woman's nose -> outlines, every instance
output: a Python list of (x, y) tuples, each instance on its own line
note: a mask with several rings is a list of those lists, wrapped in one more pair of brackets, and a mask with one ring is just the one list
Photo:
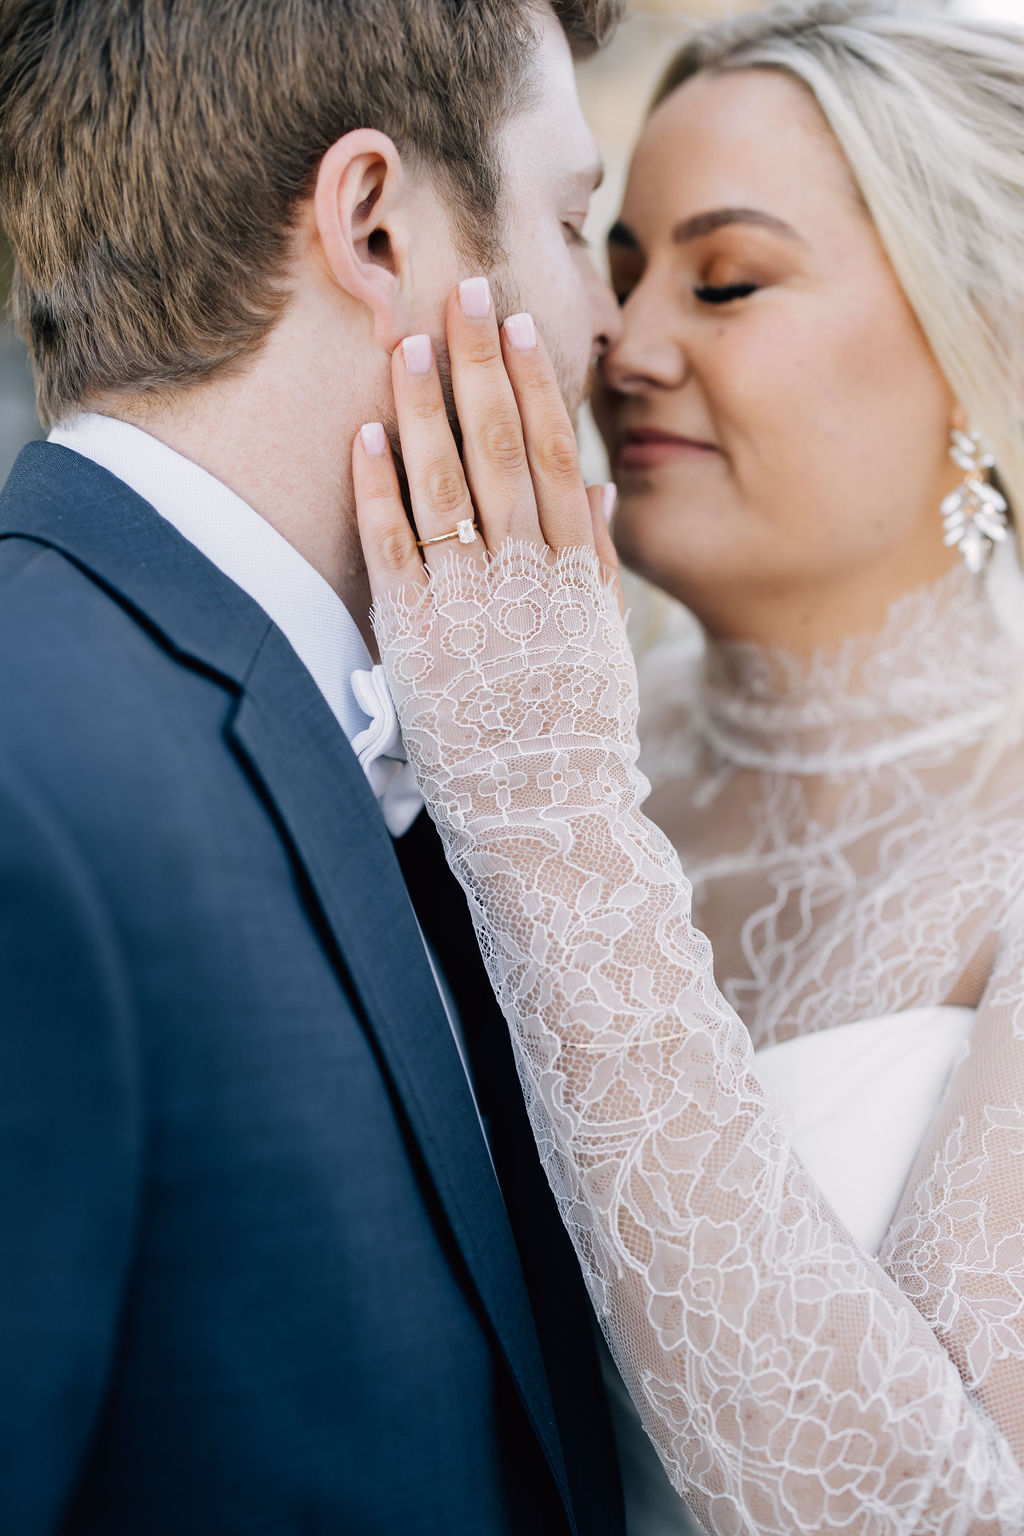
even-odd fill
[(617, 337), (604, 353), (601, 365), (602, 380), (607, 387), (621, 394), (641, 393), (653, 387), (680, 388), (689, 377), (690, 367), (681, 338), (676, 334), (664, 307), (653, 294), (646, 294), (637, 288), (619, 310), (620, 320)]

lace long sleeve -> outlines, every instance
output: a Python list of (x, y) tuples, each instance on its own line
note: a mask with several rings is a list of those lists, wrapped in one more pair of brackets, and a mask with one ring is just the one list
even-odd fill
[[(711, 1533), (969, 1533), (1024, 1532), (1023, 1423), (1024, 1353), (1017, 1307), (1024, 1270), (1020, 1218), (1021, 1125), (997, 1066), (951, 1116), (947, 1138), (921, 1179), (893, 1251), (893, 1277), (857, 1247), (791, 1151), (785, 1126), (758, 1084), (748, 1032), (715, 987), (709, 943), (691, 924), (689, 887), (671, 845), (640, 811), (647, 785), (637, 770), (635, 674), (614, 598), (589, 552), (548, 553), (519, 543), (481, 565), (447, 561), (425, 589), (380, 603), (375, 623), (411, 760), (473, 914), (485, 961), (511, 1032), (538, 1147), (613, 1353), (672, 1481)], [(961, 1299), (955, 1249), (980, 1222), (1003, 1277)], [(991, 1041), (992, 1060), (1010, 1049), (1024, 1084), (1024, 1043), (1014, 1010), (1002, 1009), (1006, 1037)], [(984, 1216), (958, 1211), (956, 1183), (967, 1157)], [(985, 1368), (976, 1368), (978, 1330), (990, 1334)], [(929, 1221), (947, 1223), (928, 1246)]]

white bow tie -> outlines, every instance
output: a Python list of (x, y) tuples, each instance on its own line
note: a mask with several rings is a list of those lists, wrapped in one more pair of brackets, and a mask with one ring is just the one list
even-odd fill
[(423, 809), (424, 802), (405, 752), (395, 708), (388, 687), (383, 667), (377, 664), (369, 671), (360, 669), (353, 672), (351, 678), (352, 689), (359, 707), (370, 719), (370, 724), (351, 739), (351, 745), (379, 802), (384, 819), (392, 836), (403, 836)]

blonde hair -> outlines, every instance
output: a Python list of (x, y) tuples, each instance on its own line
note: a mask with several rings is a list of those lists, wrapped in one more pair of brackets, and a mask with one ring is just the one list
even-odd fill
[(1024, 514), (1024, 29), (955, 17), (936, 6), (889, 0), (805, 0), (702, 28), (676, 55), (659, 85), (651, 110), (695, 74), (769, 68), (789, 75), (809, 89), (838, 141), (899, 281), (939, 364), (970, 420), (993, 449), (1000, 478), (1020, 521)]

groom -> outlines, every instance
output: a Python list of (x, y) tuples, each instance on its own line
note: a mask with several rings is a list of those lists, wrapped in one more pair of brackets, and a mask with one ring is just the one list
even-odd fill
[(622, 1532), (620, 1493), (582, 1288), (529, 1138), (503, 1026), (484, 982), (466, 912), (422, 815), (368, 650), (367, 599), (346, 464), (360, 423), (387, 417), (389, 353), (409, 333), (440, 333), (443, 300), (458, 281), (486, 271), (503, 308), (531, 310), (546, 333), (573, 405), (616, 318), (578, 237), (598, 171), (572, 83), (571, 53), (597, 46), (619, 0), (76, 0), (0, 0), (0, 211), (16, 253), (15, 310), (30, 347), (50, 442), (25, 449), (0, 500), (0, 1532), (119, 1536), (536, 1536)]

